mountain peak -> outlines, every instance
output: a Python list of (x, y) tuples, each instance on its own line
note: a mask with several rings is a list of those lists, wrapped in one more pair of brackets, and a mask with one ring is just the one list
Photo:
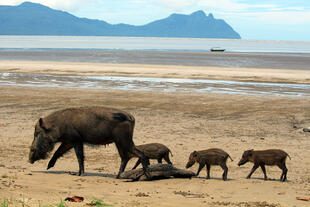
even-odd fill
[(214, 19), (214, 17), (212, 13), (209, 13), (208, 18), (213, 19)]
[(34, 3), (26, 1), (22, 3), (18, 6), (24, 7), (37, 6), (42, 5), (38, 3)]
[(32, 9), (37, 9), (35, 8), (39, 9), (44, 8), (49, 8), (41, 4), (37, 3), (35, 3), (26, 1), (17, 6), (19, 7)]
[(204, 17), (206, 16), (205, 12), (201, 10), (199, 10), (197, 11), (192, 13), (191, 16)]

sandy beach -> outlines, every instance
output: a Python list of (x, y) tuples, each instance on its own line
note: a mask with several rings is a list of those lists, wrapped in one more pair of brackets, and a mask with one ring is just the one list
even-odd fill
[[(15, 206), (48, 206), (59, 204), (61, 200), (75, 195), (85, 197), (84, 201), (80, 203), (64, 202), (68, 206), (85, 206), (95, 199), (100, 199), (104, 203), (113, 206), (268, 206), (309, 206), (310, 202), (297, 200), (299, 196), (310, 198), (310, 154), (308, 153), (310, 145), (310, 133), (303, 132), (303, 127), (310, 127), (310, 105), (309, 98), (295, 97), (230, 95), (203, 93), (166, 93), (139, 91), (131, 91), (30, 87), (0, 86), (0, 200), (7, 199)], [(69, 174), (78, 170), (78, 165), (74, 152), (70, 152), (58, 160), (54, 168), (46, 170), (48, 159), (39, 161), (31, 165), (28, 161), (29, 147), (33, 139), (34, 125), (39, 118), (57, 110), (69, 107), (89, 106), (102, 105), (122, 109), (133, 114), (136, 119), (134, 141), (137, 145), (145, 143), (156, 142), (162, 143), (169, 147), (173, 154), (171, 160), (177, 168), (184, 169), (189, 155), (192, 151), (216, 147), (221, 148), (230, 154), (234, 161), (227, 161), (229, 180), (225, 182), (221, 180), (222, 169), (217, 166), (211, 167), (211, 180), (205, 179), (206, 169), (202, 170), (199, 176), (191, 179), (171, 179), (137, 182), (115, 179), (120, 163), (120, 158), (114, 145), (95, 147), (85, 146), (85, 176), (81, 177)], [(0, 73), (8, 72), (77, 75), (185, 78), (290, 83), (310, 83), (310, 70), (291, 68), (284, 69), (199, 66), (164, 65), (154, 64), (122, 64), (17, 60), (0, 60)], [(264, 182), (262, 170), (258, 168), (250, 180), (245, 178), (252, 168), (251, 162), (238, 168), (237, 164), (244, 150), (251, 149), (268, 149), (279, 148), (287, 152), (292, 159), (287, 159), (288, 181), (283, 183), (279, 181), (281, 170), (275, 166), (266, 168), (270, 180)], [(125, 169), (131, 169), (137, 159), (132, 159)], [(189, 169), (196, 173), (198, 167), (197, 164)]]

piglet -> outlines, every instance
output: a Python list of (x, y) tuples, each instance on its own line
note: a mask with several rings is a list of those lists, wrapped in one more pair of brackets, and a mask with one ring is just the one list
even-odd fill
[(254, 163), (254, 165), (251, 171), (247, 177), (248, 180), (254, 172), (260, 166), (264, 174), (264, 179), (266, 180), (268, 179), (266, 173), (265, 165), (270, 165), (268, 166), (277, 165), (281, 170), (282, 168), (282, 174), (279, 180), (283, 182), (287, 180), (287, 170), (285, 162), (286, 162), (286, 158), (287, 156), (291, 159), (289, 155), (284, 151), (279, 149), (258, 150), (254, 150), (253, 149), (245, 151), (244, 152), (241, 159), (238, 164), (238, 166), (239, 166), (243, 165), (249, 161)]
[(199, 167), (196, 175), (198, 176), (203, 167), (206, 166), (207, 174), (207, 179), (210, 179), (210, 171), (211, 165), (219, 165), (224, 171), (222, 175), (222, 178), (224, 181), (227, 180), (228, 168), (226, 164), (227, 159), (228, 157), (233, 161), (229, 154), (222, 150), (217, 148), (210, 148), (210, 149), (199, 151), (195, 151), (190, 154), (188, 162), (185, 167), (188, 168), (195, 164), (197, 162), (199, 163)]

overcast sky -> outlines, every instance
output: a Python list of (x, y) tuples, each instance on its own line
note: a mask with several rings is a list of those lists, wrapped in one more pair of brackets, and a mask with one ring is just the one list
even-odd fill
[[(229, 24), (245, 39), (272, 40), (287, 40), (310, 41), (310, 0), (31, 0), (35, 2), (57, 9), (69, 12), (79, 17), (84, 17), (103, 20), (113, 24), (120, 23), (139, 25), (145, 24), (155, 20), (167, 17), (172, 13), (176, 13), (189, 14), (198, 10), (203, 10), (206, 14), (213, 13), (214, 17), (218, 19), (223, 19)], [(22, 3), (24, 0), (0, 0), (0, 5), (16, 5)]]

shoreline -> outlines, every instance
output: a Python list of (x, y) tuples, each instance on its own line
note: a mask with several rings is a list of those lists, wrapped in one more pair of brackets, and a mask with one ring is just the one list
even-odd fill
[(20, 61), (0, 60), (0, 72), (3, 73), (9, 72), (20, 73), (31, 73), (52, 74), (71, 75), (94, 76), (116, 76), (139, 77), (175, 78), (196, 79), (223, 80), (255, 82), (286, 83), (293, 83), (310, 84), (310, 72), (307, 70), (285, 69), (251, 68), (223, 67), (201, 66), (162, 65), (148, 64), (131, 64), (109, 63), (70, 62), (42, 61)]
[(217, 52), (194, 52), (188, 51), (184, 52), (160, 51), (149, 51), (127, 50), (77, 50), (72, 50), (68, 49), (60, 50), (54, 49), (56, 50), (0, 50), (0, 60), (5, 61), (9, 60), (14, 61), (42, 61), (65, 62), (99, 63), (116, 64), (136, 64), (159, 65), (197, 66), (204, 67), (216, 67), (239, 68), (251, 68), (262, 69), (266, 68), (275, 69), (306, 70), (310, 70), (310, 53), (233, 53), (225, 52), (221, 53)]
[(174, 93), (221, 94), (236, 95), (259, 96), (274, 96), (302, 98), (310, 97), (310, 84), (300, 84), (296, 83), (292, 84), (283, 83), (249, 82), (242, 81), (197, 79), (171, 78), (145, 77), (111, 76), (79, 75), (72, 74), (68, 75), (34, 73), (10, 72), (0, 73), (0, 86), (18, 86), (34, 88), (39, 87), (50, 88), (98, 90), (108, 90), (133, 92), (138, 91), (161, 93)]
[(0, 51), (9, 52), (21, 52), (42, 51), (94, 51), (101, 52), (99, 51), (112, 52), (141, 52), (168, 53), (174, 53), (195, 54), (223, 54), (234, 55), (232, 54), (239, 55), (267, 55), (271, 54), (276, 55), (309, 55), (310, 53), (310, 52), (289, 52), (267, 51), (226, 51), (226, 50), (222, 52), (213, 51), (213, 52), (209, 50), (211, 49), (201, 50), (196, 50), (188, 49), (190, 50), (182, 49), (112, 49), (106, 48), (108, 49), (102, 48), (103, 49), (97, 48), (43, 48), (45, 47), (39, 48), (41, 47), (35, 48), (21, 48), (7, 47), (9, 48), (0, 47)]

